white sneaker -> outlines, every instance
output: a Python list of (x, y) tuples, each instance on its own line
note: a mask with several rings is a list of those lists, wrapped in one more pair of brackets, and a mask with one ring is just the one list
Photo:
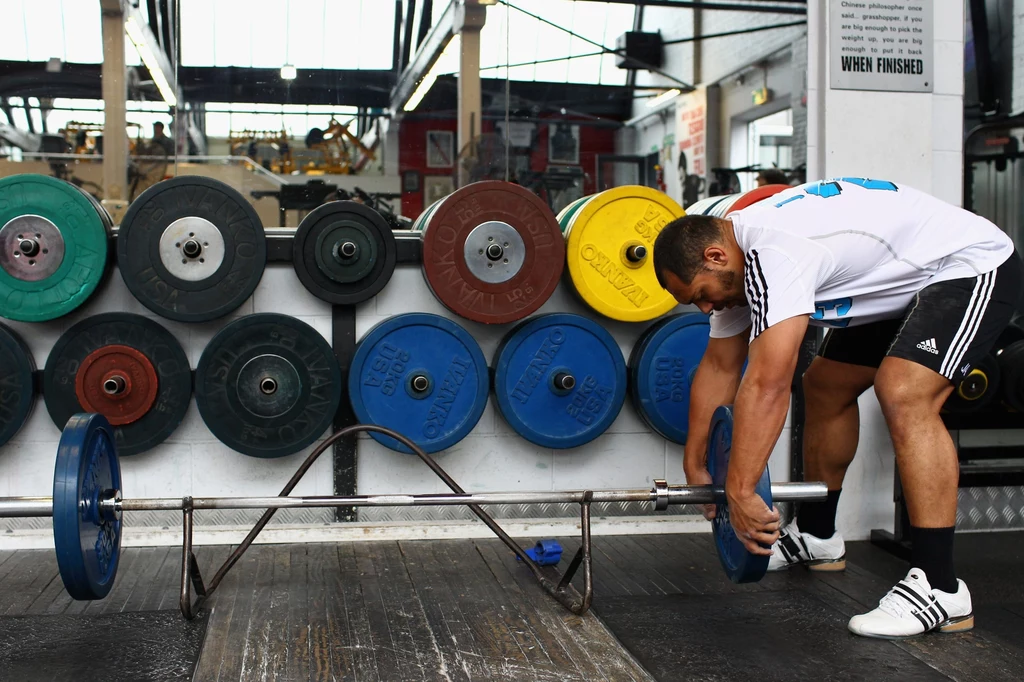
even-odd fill
[(846, 568), (844, 539), (837, 531), (829, 539), (822, 539), (800, 531), (795, 519), (780, 530), (780, 536), (772, 548), (773, 553), (769, 561), (768, 571), (780, 571), (799, 564), (807, 566), (810, 570), (821, 571), (842, 571)]
[(852, 617), (848, 625), (850, 631), (861, 636), (891, 639), (910, 637), (934, 630), (941, 632), (960, 632), (971, 630), (974, 625), (971, 596), (965, 583), (958, 579), (958, 589), (956, 593), (948, 593), (931, 588), (922, 569), (912, 568), (905, 578), (898, 583), (880, 600), (879, 607), (868, 613)]

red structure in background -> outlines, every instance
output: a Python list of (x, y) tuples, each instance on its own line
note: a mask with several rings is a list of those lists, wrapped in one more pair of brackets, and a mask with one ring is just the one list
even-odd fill
[[(457, 122), (455, 118), (445, 119), (440, 118), (418, 119), (409, 117), (403, 120), (399, 130), (399, 172), (403, 179), (401, 210), (403, 215), (414, 220), (424, 209), (424, 190), (430, 176), (454, 177), (455, 170), (454, 165), (447, 168), (427, 167), (427, 140), (429, 131), (450, 131), (452, 135), (453, 165), (457, 160), (459, 151), (457, 141)], [(600, 154), (615, 154), (614, 128), (608, 127), (592, 127), (584, 120), (569, 120), (560, 117), (551, 119), (551, 123), (564, 122), (579, 126), (579, 164), (584, 174), (584, 194), (596, 192), (596, 157)], [(532, 154), (531, 169), (538, 172), (544, 172), (548, 165), (548, 139), (550, 128), (547, 122), (537, 122), (537, 142)], [(405, 191), (404, 177), (409, 170), (418, 174), (418, 189), (414, 191)], [(495, 121), (485, 119), (482, 126), (482, 133), (492, 133), (495, 129)]]

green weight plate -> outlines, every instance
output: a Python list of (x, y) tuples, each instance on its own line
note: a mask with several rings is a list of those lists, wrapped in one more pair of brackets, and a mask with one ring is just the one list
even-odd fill
[(594, 195), (587, 195), (571, 203), (562, 210), (557, 217), (559, 224), (564, 236), (566, 235), (573, 218), (579, 211)]
[(417, 219), (414, 223), (411, 229), (422, 232), (425, 231), (427, 225), (433, 215), (443, 202), (445, 199), (440, 199), (429, 206)]
[(93, 205), (76, 186), (44, 175), (25, 174), (0, 179), (0, 316), (19, 321), (40, 322), (62, 317), (84, 304), (96, 290), (107, 268), (108, 246), (106, 226)]

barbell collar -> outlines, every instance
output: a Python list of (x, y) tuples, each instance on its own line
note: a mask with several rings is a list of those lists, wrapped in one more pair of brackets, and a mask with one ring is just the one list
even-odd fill
[(669, 505), (669, 486), (667, 480), (661, 479), (655, 479), (654, 484), (654, 491), (655, 499), (654, 504), (655, 511), (663, 511), (667, 509)]

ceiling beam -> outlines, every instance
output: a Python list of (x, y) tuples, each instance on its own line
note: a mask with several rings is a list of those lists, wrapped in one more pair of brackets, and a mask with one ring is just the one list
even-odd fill
[(141, 60), (149, 72), (161, 96), (170, 107), (176, 107), (180, 98), (180, 94), (175, 85), (175, 74), (171, 65), (171, 61), (139, 9), (130, 3), (124, 3), (123, 10), (125, 32), (139, 54)]
[[(389, 70), (363, 70), (299, 69), (296, 79), (290, 82), (282, 81), (278, 69), (235, 67), (180, 67), (179, 84), (184, 101), (200, 102), (311, 104), (366, 107), (372, 109), (385, 109), (388, 105), (394, 74)], [(101, 79), (101, 64), (64, 64), (62, 71), (57, 73), (46, 72), (47, 62), (0, 61), (0, 96), (43, 97), (60, 97), (102, 100)], [(141, 92), (131, 92), (131, 99), (141, 99)]]
[(444, 50), (454, 34), (454, 21), (459, 0), (451, 0), (437, 20), (424, 40), (401, 73), (390, 98), (390, 109), (397, 114), (413, 94), (422, 78), (426, 76)]

